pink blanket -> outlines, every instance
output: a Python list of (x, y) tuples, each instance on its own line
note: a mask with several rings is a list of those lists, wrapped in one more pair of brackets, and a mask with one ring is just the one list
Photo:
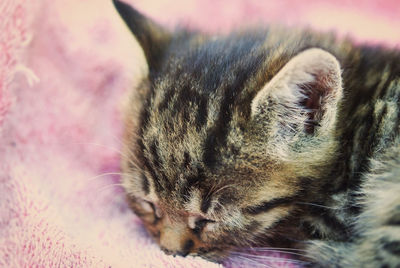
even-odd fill
[[(145, 68), (142, 52), (119, 18), (109, 0), (1, 0), (0, 5), (0, 255), (0, 267), (217, 267), (218, 265), (193, 257), (186, 258), (167, 256), (150, 240), (137, 217), (130, 212), (125, 203), (123, 192), (119, 184), (119, 164), (122, 128), (120, 106), (125, 94)], [(136, 7), (163, 24), (171, 26), (179, 21), (209, 31), (226, 30), (244, 23), (277, 22), (291, 25), (308, 24), (321, 30), (336, 29), (339, 33), (352, 32), (358, 41), (383, 42), (387, 45), (399, 44), (400, 38), (400, 6), (395, 1), (345, 1), (301, 1), (190, 0), (174, 1), (138, 0), (132, 2)], [(258, 256), (232, 257), (226, 267), (254, 267), (261, 264), (270, 267), (295, 267), (299, 264), (276, 252), (263, 252)]]

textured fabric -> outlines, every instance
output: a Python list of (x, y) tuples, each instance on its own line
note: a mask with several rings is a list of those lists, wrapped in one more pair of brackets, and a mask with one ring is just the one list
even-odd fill
[[(119, 185), (119, 162), (122, 124), (120, 107), (126, 93), (146, 69), (142, 52), (114, 10), (110, 1), (102, 0), (70, 1), (54, 0), (1, 0), (0, 5), (0, 256), (0, 267), (218, 267), (199, 258), (166, 256), (149, 238), (138, 219), (126, 206), (123, 192)], [(132, 2), (137, 8), (163, 24), (171, 26), (180, 20), (192, 27), (199, 27), (207, 31), (225, 31), (246, 22), (279, 22), (291, 25), (309, 24), (318, 29), (339, 29), (339, 33), (352, 32), (358, 41), (364, 40), (391, 45), (397, 44), (400, 39), (399, 5), (394, 1), (354, 1), (308, 1), (306, 6), (304, 1), (215, 1), (207, 0), (173, 1), (138, 0)], [(225, 266), (254, 267), (261, 263), (275, 267), (294, 267), (297, 263), (283, 259), (283, 255), (264, 252), (259, 257), (235, 258)]]

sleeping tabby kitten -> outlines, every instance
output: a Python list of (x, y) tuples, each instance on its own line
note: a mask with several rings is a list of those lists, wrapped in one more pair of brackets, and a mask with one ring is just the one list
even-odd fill
[(114, 0), (116, 8), (143, 49), (149, 68), (148, 75), (132, 93), (126, 114), (126, 131), (124, 139), (123, 180), (133, 210), (142, 219), (150, 234), (167, 254), (196, 255), (216, 261), (221, 260), (237, 248), (264, 246), (303, 248), (312, 266), (331, 267), (400, 267), (400, 137), (399, 132), (400, 110), (400, 52), (371, 46), (353, 46), (349, 41), (337, 41), (333, 36), (297, 30), (271, 29), (237, 32), (224, 36), (212, 36), (185, 30), (170, 32), (141, 15), (127, 4)]

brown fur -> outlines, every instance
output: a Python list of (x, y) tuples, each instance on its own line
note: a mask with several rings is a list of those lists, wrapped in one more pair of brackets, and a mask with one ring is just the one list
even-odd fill
[[(287, 246), (308, 249), (306, 259), (316, 265), (335, 267), (385, 265), (392, 268), (400, 264), (400, 258), (396, 255), (400, 239), (393, 232), (399, 233), (400, 201), (393, 190), (399, 187), (399, 144), (400, 55), (398, 51), (364, 46), (354, 47), (349, 40), (338, 41), (331, 35), (319, 34), (304, 30), (271, 29), (239, 32), (226, 36), (209, 36), (194, 32), (181, 31), (170, 33), (147, 19), (125, 4), (115, 1), (116, 7), (143, 48), (149, 67), (149, 74), (132, 92), (126, 111), (126, 130), (124, 138), (123, 181), (133, 209), (143, 220), (149, 232), (166, 253), (183, 255), (192, 254), (219, 261), (238, 248), (252, 246)], [(377, 212), (384, 221), (376, 222)]]

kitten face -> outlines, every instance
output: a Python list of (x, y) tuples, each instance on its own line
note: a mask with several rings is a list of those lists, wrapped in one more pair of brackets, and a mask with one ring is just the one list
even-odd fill
[(341, 81), (339, 64), (331, 54), (320, 49), (310, 49), (303, 52), (283, 53), (281, 49), (273, 50), (276, 44), (268, 44), (265, 34), (253, 33), (244, 33), (216, 39), (194, 33), (169, 33), (144, 17), (127, 5), (114, 0), (117, 9), (143, 48), (149, 67), (149, 75), (134, 92), (126, 113), (126, 128), (124, 140), (124, 156), (122, 160), (123, 182), (133, 210), (143, 221), (150, 234), (167, 254), (198, 255), (216, 261), (220, 260), (235, 248), (262, 244), (277, 232), (275, 227), (294, 213), (299, 213), (295, 203), (306, 199), (305, 186), (318, 185), (318, 166), (329, 164), (329, 154), (325, 152), (335, 150), (336, 143), (332, 138), (332, 131), (336, 116), (337, 103), (341, 97)]
[[(278, 174), (276, 166), (275, 174), (270, 174), (270, 181), (267, 190), (261, 188), (261, 179), (265, 179), (265, 174), (260, 174), (245, 167), (240, 167), (241, 160), (234, 161), (235, 167), (219, 165), (218, 170), (211, 173), (200, 163), (193, 163), (184, 158), (182, 163), (176, 162), (173, 170), (181, 173), (175, 176), (162, 178), (165, 168), (158, 169), (154, 168), (154, 162), (143, 164), (141, 169), (132, 168), (124, 169), (124, 173), (129, 174), (124, 177), (124, 184), (130, 198), (131, 206), (136, 214), (142, 219), (147, 229), (154, 239), (167, 254), (175, 254), (184, 256), (188, 254), (201, 256), (214, 261), (220, 261), (233, 248), (239, 246), (248, 246), (260, 235), (265, 235), (267, 228), (289, 213), (292, 208), (290, 196), (298, 186), (289, 182), (282, 189), (282, 174)], [(150, 165), (152, 171), (148, 171), (145, 165)], [(131, 158), (123, 161), (131, 161)]]

